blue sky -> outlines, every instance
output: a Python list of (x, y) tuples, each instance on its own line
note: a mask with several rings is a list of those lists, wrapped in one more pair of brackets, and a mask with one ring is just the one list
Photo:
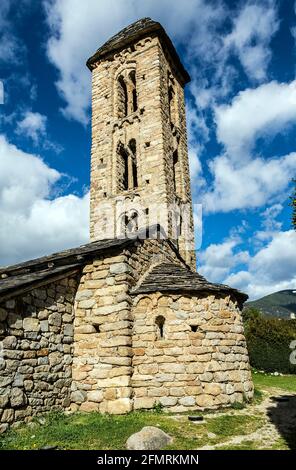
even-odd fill
[(291, 209), (288, 205), (292, 177), (296, 175), (296, 83), (295, 70), (296, 48), (296, 18), (294, 1), (286, 0), (235, 1), (225, 0), (184, 0), (178, 3), (167, 0), (39, 0), (1, 0), (0, 15), (0, 117), (0, 265), (10, 264), (88, 242), (88, 204), (90, 149), (90, 95), (91, 75), (85, 65), (86, 59), (109, 37), (140, 17), (149, 16), (161, 22), (174, 42), (183, 62), (191, 73), (192, 81), (186, 89), (187, 113), (192, 186), (194, 204), (202, 204), (202, 243), (197, 252), (198, 269), (211, 281), (228, 283), (246, 291), (253, 299), (277, 290), (296, 287), (296, 236), (290, 225)]

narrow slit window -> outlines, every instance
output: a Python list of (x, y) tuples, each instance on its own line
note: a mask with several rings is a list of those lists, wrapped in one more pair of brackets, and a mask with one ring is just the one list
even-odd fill
[(98, 324), (93, 324), (94, 329), (95, 327), (96, 333), (100, 333), (101, 332), (100, 329), (100, 325)]
[(177, 188), (177, 167), (179, 160), (178, 156), (178, 152), (176, 149), (173, 153), (173, 179), (174, 189), (176, 192)]
[(133, 112), (137, 111), (138, 107), (137, 97), (136, 80), (136, 75), (135, 71), (131, 71), (129, 76), (131, 84), (131, 92), (132, 110)]
[(136, 141), (135, 139), (131, 139), (129, 143), (129, 147), (131, 154), (131, 169), (132, 173), (131, 182), (131, 189), (133, 188), (137, 188), (138, 186), (138, 179), (137, 168)]
[(126, 83), (123, 77), (121, 75), (118, 79), (118, 117), (121, 118), (126, 117), (128, 113), (128, 92)]
[(136, 143), (135, 139), (131, 139), (127, 147), (126, 147), (121, 143), (118, 144), (117, 152), (118, 156), (117, 169), (118, 167), (118, 187), (119, 191), (133, 190), (138, 187), (138, 173), (137, 162), (136, 147)]
[(128, 155), (126, 150), (124, 146), (121, 142), (119, 142), (117, 148), (117, 171), (118, 185), (118, 189), (119, 191), (123, 191), (128, 189)]
[(164, 338), (164, 331), (165, 319), (162, 315), (156, 317), (155, 322), (157, 326), (158, 330), (158, 337), (160, 338)]

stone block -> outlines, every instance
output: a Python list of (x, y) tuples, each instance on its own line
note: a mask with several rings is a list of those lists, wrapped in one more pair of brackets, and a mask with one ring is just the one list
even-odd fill
[(128, 398), (118, 398), (120, 399), (109, 401), (107, 403), (107, 412), (111, 414), (124, 414), (129, 413), (132, 409), (132, 404), (130, 399)]
[(129, 271), (129, 267), (127, 263), (122, 262), (120, 263), (112, 263), (110, 267), (110, 273), (113, 274), (121, 274), (125, 273)]
[(80, 407), (80, 411), (85, 412), (91, 412), (98, 411), (99, 409), (99, 404), (94, 402), (83, 402)]
[(165, 407), (173, 406), (176, 405), (178, 399), (175, 397), (160, 397), (158, 400), (161, 405)]
[(103, 391), (99, 390), (95, 390), (87, 393), (87, 401), (89, 401), (99, 403), (103, 400)]
[(5, 409), (3, 412), (1, 419), (1, 422), (4, 423), (12, 423), (14, 419), (14, 410), (12, 409)]
[(49, 315), (48, 319), (49, 325), (56, 326), (56, 327), (60, 327), (62, 322), (62, 315), (60, 313), (56, 312)]
[(222, 392), (221, 386), (219, 384), (211, 383), (206, 383), (204, 386), (204, 392), (205, 394), (217, 396), (218, 395)]
[(96, 299), (94, 298), (90, 298), (90, 299), (79, 301), (79, 308), (82, 309), (89, 309), (93, 308), (96, 304)]
[(78, 291), (76, 295), (75, 300), (78, 301), (90, 299), (93, 295), (93, 290), (89, 289), (82, 289)]
[(198, 395), (196, 398), (195, 397), (197, 406), (207, 409), (208, 408), (212, 408), (215, 404), (214, 398), (212, 395), (200, 394), (202, 395)]
[(21, 407), (25, 405), (27, 401), (26, 396), (22, 390), (18, 388), (13, 388), (11, 391), (10, 399), (10, 403), (13, 408), (17, 408)]
[(130, 436), (127, 441), (126, 446), (128, 450), (157, 450), (162, 449), (172, 442), (172, 438), (167, 434), (157, 427), (147, 426), (143, 427), (141, 431)]
[(119, 376), (117, 377), (102, 379), (98, 379), (96, 385), (100, 388), (120, 387), (130, 386), (130, 377), (128, 376)]
[(186, 396), (179, 399), (179, 403), (184, 406), (189, 406), (191, 407), (196, 405), (196, 401), (195, 397), (191, 396)]
[(183, 364), (169, 363), (171, 364), (160, 364), (159, 367), (160, 372), (169, 373), (185, 373), (185, 365)]
[(2, 343), (3, 349), (15, 349), (17, 344), (17, 338), (14, 336), (7, 336), (3, 339)]
[(153, 408), (156, 401), (157, 401), (155, 398), (151, 397), (141, 397), (139, 398), (134, 398), (134, 409), (149, 409)]

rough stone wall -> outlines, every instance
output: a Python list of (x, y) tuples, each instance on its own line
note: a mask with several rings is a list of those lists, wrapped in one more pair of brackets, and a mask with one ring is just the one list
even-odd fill
[(0, 353), (0, 431), (4, 432), (11, 423), (30, 420), (33, 415), (39, 413), (67, 407), (70, 403), (71, 370), (73, 349), (73, 310), (74, 298), (78, 283), (77, 276), (72, 276), (35, 289), (23, 296), (12, 299), (0, 304), (0, 332), (1, 336)]
[[(136, 298), (133, 310), (133, 368), (132, 385), (134, 397), (133, 405), (135, 409), (142, 408), (152, 408), (157, 402), (175, 412), (184, 411), (197, 408), (215, 408), (252, 398), (253, 388), (240, 311), (235, 302), (228, 297), (208, 295), (195, 296), (177, 295), (163, 295), (155, 293), (150, 295), (141, 295)], [(155, 321), (158, 316), (164, 316), (163, 338)]]
[[(151, 36), (138, 41), (131, 47), (124, 49), (113, 56), (99, 62), (92, 72), (92, 129), (91, 184), (91, 206), (90, 227), (91, 239), (111, 238), (122, 232), (121, 219), (124, 214), (138, 211), (139, 227), (160, 223), (168, 230), (168, 235), (172, 235), (172, 218), (169, 212), (169, 204), (189, 203), (189, 234), (193, 241), (193, 222), (191, 208), (190, 179), (189, 175), (187, 145), (184, 91), (176, 70), (169, 56), (165, 54), (158, 38)], [(132, 138), (136, 140), (136, 154), (138, 187), (124, 191), (118, 187), (123, 175), (118, 174), (122, 166), (119, 161), (118, 145), (127, 147)], [(118, 91), (118, 76), (128, 76), (129, 71), (135, 71), (138, 109), (124, 117), (118, 116), (118, 107), (123, 99)], [(168, 90), (168, 73), (174, 78), (174, 127), (170, 121)], [(187, 263), (195, 270), (195, 256), (193, 251), (188, 252), (184, 248), (184, 240), (185, 230), (179, 240), (181, 252)], [(173, 150), (178, 147), (179, 158), (177, 184), (178, 198), (174, 196), (173, 167)], [(160, 215), (160, 207), (164, 209)]]
[(74, 341), (75, 343), (72, 375), (73, 379), (71, 399), (72, 403), (72, 410), (107, 412), (112, 413), (115, 409), (119, 412), (126, 412), (131, 410), (130, 402), (131, 390), (130, 385), (131, 363), (131, 326), (130, 303), (128, 292), (128, 267), (126, 254), (98, 259), (84, 268), (75, 301)]
[[(119, 233), (121, 228), (119, 221), (123, 213), (135, 209), (140, 213), (139, 226), (148, 225), (143, 209), (150, 206), (149, 223), (154, 224), (152, 209), (153, 204), (166, 204), (166, 178), (163, 160), (159, 156), (163, 154), (162, 126), (160, 108), (159, 59), (158, 38), (147, 38), (137, 42), (134, 46), (135, 50), (125, 49), (111, 58), (100, 63), (92, 72), (92, 145), (91, 168), (91, 215), (90, 226), (91, 240), (106, 238), (104, 218), (107, 209), (111, 208), (111, 217), (107, 217), (114, 222), (114, 236)], [(138, 178), (138, 187), (133, 190), (121, 191), (118, 186), (119, 179), (118, 148), (119, 141), (126, 147), (131, 139), (136, 139)], [(118, 118), (117, 78), (127, 69), (136, 70), (136, 75), (138, 110), (123, 118)], [(164, 226), (167, 221), (163, 220)]]
[(148, 267), (149, 263), (164, 259), (177, 259), (175, 255), (167, 241), (146, 240), (129, 250), (123, 251), (120, 255), (100, 258), (85, 266), (75, 300), (73, 379), (71, 399), (72, 403), (71, 410), (96, 411), (112, 413), (125, 413), (131, 411), (133, 406), (131, 381), (132, 369), (132, 333), (133, 319), (131, 313), (132, 299), (129, 292), (131, 287), (135, 285), (139, 278)]
[[(187, 233), (181, 233), (178, 238), (178, 244), (180, 252), (187, 264), (195, 271), (196, 269), (196, 259), (194, 249), (194, 228), (193, 221), (189, 166), (187, 142), (186, 114), (185, 103), (184, 88), (177, 75), (171, 58), (159, 43), (160, 83), (160, 96), (162, 120), (165, 171), (167, 176), (167, 185), (166, 190), (168, 203), (178, 206), (185, 204), (188, 212), (183, 215), (188, 217)], [(175, 185), (172, 183), (174, 178), (173, 165), (173, 153), (176, 150), (178, 154), (178, 163), (175, 169)], [(168, 97), (168, 89), (169, 85), (173, 90), (174, 95), (170, 107)], [(185, 242), (186, 244), (185, 235), (187, 240), (191, 240), (191, 250), (186, 249)]]

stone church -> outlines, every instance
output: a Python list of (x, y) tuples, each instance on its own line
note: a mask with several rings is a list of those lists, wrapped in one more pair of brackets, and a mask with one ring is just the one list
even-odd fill
[(240, 308), (248, 296), (234, 288), (209, 282), (196, 271), (193, 224), (187, 145), (184, 88), (190, 79), (170, 39), (160, 24), (146, 17), (134, 23), (107, 41), (86, 63), (92, 74), (92, 123), (90, 244), (12, 266), (0, 268), (0, 428), (2, 432), (17, 421), (29, 421), (34, 414), (57, 409), (65, 409), (120, 414), (139, 409), (152, 409), (158, 404), (173, 413), (197, 409), (212, 409), (251, 399), (253, 388)]

